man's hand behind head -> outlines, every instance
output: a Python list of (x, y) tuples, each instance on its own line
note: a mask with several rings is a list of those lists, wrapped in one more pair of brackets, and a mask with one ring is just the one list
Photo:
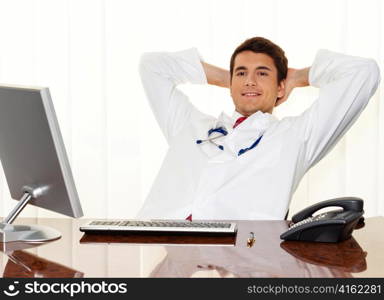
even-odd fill
[(308, 81), (309, 72), (310, 68), (308, 67), (309, 68), (299, 69), (289, 68), (288, 70), (286, 79), (283, 80), (285, 81), (284, 88), (284, 96), (280, 97), (276, 102), (275, 106), (277, 106), (286, 101), (294, 88), (299, 87), (304, 87), (309, 85), (309, 79)]

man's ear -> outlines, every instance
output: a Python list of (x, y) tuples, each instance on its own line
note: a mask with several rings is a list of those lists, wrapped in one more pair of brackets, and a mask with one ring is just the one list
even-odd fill
[(278, 87), (277, 100), (276, 98), (275, 106), (277, 106), (283, 102), (279, 101), (284, 98), (286, 92), (285, 87), (286, 87), (285, 85), (285, 81), (287, 80), (283, 79), (279, 84)]
[(282, 80), (281, 81), (278, 86), (278, 98), (280, 98), (284, 96), (285, 94), (285, 82), (286, 80), (284, 79)]

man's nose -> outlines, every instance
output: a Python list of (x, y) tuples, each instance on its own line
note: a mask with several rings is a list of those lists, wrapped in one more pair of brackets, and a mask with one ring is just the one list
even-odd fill
[(245, 83), (246, 86), (253, 86), (257, 85), (257, 82), (255, 77), (250, 75), (251, 76), (247, 76)]

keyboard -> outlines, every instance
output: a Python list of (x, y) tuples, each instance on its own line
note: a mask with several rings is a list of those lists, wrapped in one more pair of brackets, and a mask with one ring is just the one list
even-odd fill
[(128, 220), (98, 220), (96, 221), (92, 221), (83, 226), (80, 227), (80, 231), (87, 233), (120, 233), (165, 234), (169, 235), (173, 234), (194, 235), (232, 236), (236, 235), (237, 229), (236, 223), (230, 222), (197, 221), (177, 220), (152, 220), (148, 221)]

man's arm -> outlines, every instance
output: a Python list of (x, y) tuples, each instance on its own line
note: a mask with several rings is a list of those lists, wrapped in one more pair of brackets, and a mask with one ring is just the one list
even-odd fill
[(229, 88), (230, 86), (230, 75), (229, 71), (212, 65), (204, 62), (202, 61), (201, 63), (203, 67), (204, 71), (206, 75), (208, 84), (215, 85), (220, 87)]
[[(303, 161), (307, 170), (325, 156), (355, 122), (377, 89), (380, 79), (380, 74), (378, 66), (374, 60), (365, 58), (350, 56), (325, 50), (320, 50), (317, 54), (314, 62), (308, 71), (308, 83), (312, 86), (320, 88), (318, 99), (301, 115), (296, 118), (296, 127), (300, 132), (297, 136), (303, 139), (304, 153)], [(300, 77), (305, 78), (305, 71), (301, 71)]]
[(275, 105), (276, 107), (287, 100), (291, 92), (294, 88), (300, 87), (304, 87), (309, 86), (309, 75), (310, 67), (306, 67), (308, 68), (301, 69), (297, 69), (289, 68), (287, 73), (287, 77), (285, 80), (285, 93), (283, 97), (279, 99), (278, 100)]
[(143, 86), (153, 112), (161, 129), (165, 136), (168, 142), (179, 132), (188, 121), (192, 113), (198, 111), (190, 102), (187, 96), (176, 87), (180, 84), (185, 83), (203, 84), (207, 83), (207, 79), (200, 61), (200, 57), (196, 49), (192, 48), (187, 50), (175, 52), (163, 52), (147, 53), (143, 54), (140, 61), (139, 70)]
[(230, 78), (229, 71), (209, 64), (202, 61), (196, 49), (192, 48), (187, 50), (176, 52), (168, 52), (146, 53), (142, 55), (139, 68), (142, 81), (146, 94), (156, 118), (168, 142), (186, 123), (193, 110), (196, 110), (189, 100), (187, 96), (177, 89), (177, 85), (188, 82), (198, 84), (202, 84), (206, 83), (222, 87), (229, 88), (230, 84)]

